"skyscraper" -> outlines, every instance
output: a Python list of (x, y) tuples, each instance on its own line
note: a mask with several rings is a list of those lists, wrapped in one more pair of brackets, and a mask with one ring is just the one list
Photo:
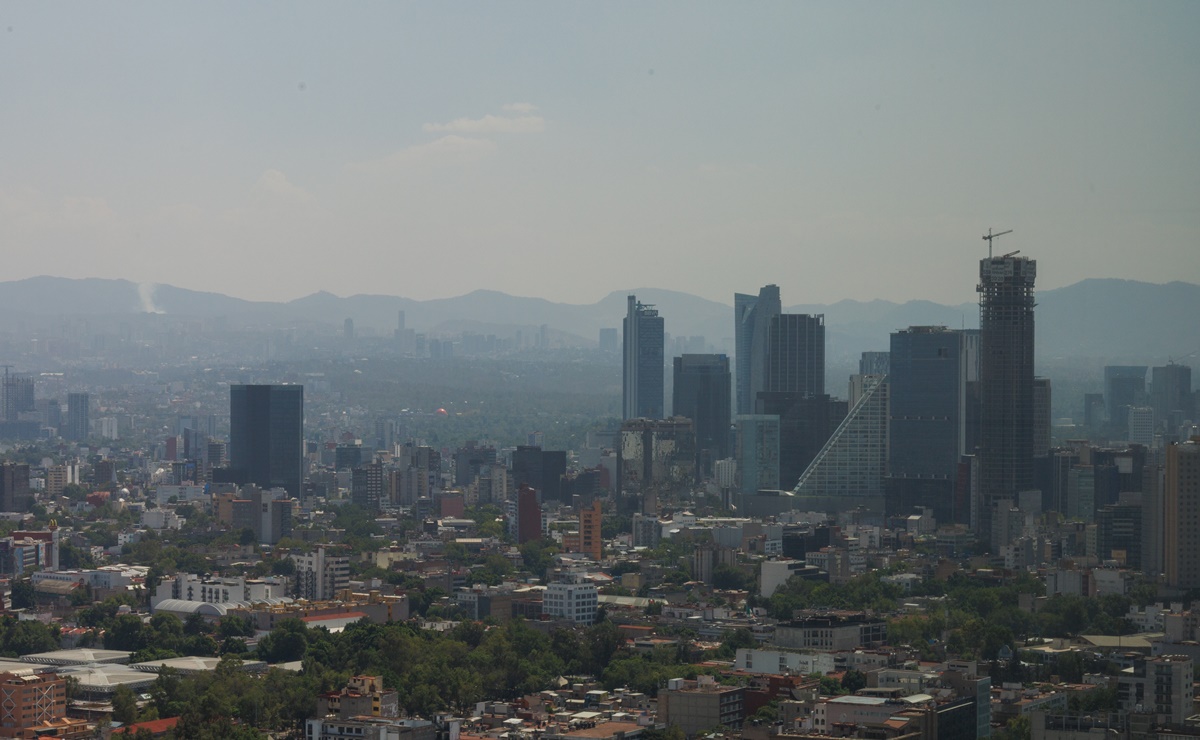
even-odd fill
[(799, 393), (808, 396), (817, 396), (825, 394), (825, 329), (822, 315), (794, 314), (781, 314), (772, 318), (768, 327), (763, 385), (760, 391)]
[(823, 499), (814, 503), (821, 508), (843, 510), (862, 506), (878, 511), (884, 508), (884, 475), (887, 463), (888, 429), (887, 417), (889, 386), (886, 376), (864, 376), (861, 380), (863, 392), (841, 423), (801, 476), (794, 489), (797, 495)]
[(301, 491), (303, 444), (303, 385), (232, 385), (230, 389), (230, 443), (228, 451), (231, 473), (236, 483), (251, 483), (266, 489), (281, 487), (287, 490), (290, 497), (299, 498)]
[(730, 457), (731, 391), (731, 377), (728, 356), (712, 354), (686, 354), (674, 359), (673, 388), (673, 415), (693, 419), (696, 438), (696, 446), (699, 468), (703, 475), (710, 474), (713, 461)]
[[(1016, 500), (1018, 493), (1031, 489), (1033, 484), (1034, 422), (1034, 285), (1036, 274), (1036, 260), (1005, 254), (999, 257), (989, 257), (980, 261), (980, 355), (981, 413), (979, 486), (982, 503), (979, 534), (990, 540), (992, 506), (1000, 500)], [(1007, 543), (991, 543), (994, 548)]]
[(916, 326), (891, 334), (888, 474), (885, 486), (888, 514), (908, 514), (915, 507), (930, 507), (939, 522), (966, 521), (970, 512), (955, 510), (954, 492), (961, 458), (966, 453), (967, 351), (963, 333), (940, 326)]
[(599, 331), (599, 350), (602, 352), (615, 354), (619, 350), (618, 341), (618, 330), (615, 328), (601, 328)]
[(1142, 406), (1146, 404), (1145, 381), (1148, 368), (1144, 366), (1106, 366), (1104, 370), (1105, 398), (1109, 422), (1112, 432), (1118, 435), (1125, 435), (1128, 430), (1128, 409), (1133, 406)]
[(782, 392), (762, 391), (757, 394), (755, 407), (756, 415), (771, 415), (779, 417), (779, 475), (781, 489), (791, 489), (796, 483), (848, 413), (848, 402), (823, 395), (814, 396), (796, 392)]
[(1156, 420), (1166, 424), (1167, 440), (1174, 441), (1178, 425), (1187, 420), (1196, 421), (1194, 399), (1192, 388), (1191, 366), (1169, 363), (1168, 365), (1152, 368), (1150, 397)]
[(85, 393), (69, 393), (67, 400), (68, 412), (65, 438), (72, 441), (82, 441), (87, 439), (90, 432), (89, 425), (89, 395)]
[(754, 414), (756, 393), (765, 388), (765, 377), (767, 336), (772, 318), (781, 314), (781, 303), (778, 285), (768, 285), (761, 288), (757, 296), (735, 293), (735, 318), (736, 408), (739, 415)]
[(3, 400), (3, 421), (16, 422), (22, 413), (35, 410), (35, 402), (34, 381), (32, 377), (26, 376), (8, 375), (7, 370), (4, 379), (2, 392)]
[(1184, 590), (1200, 587), (1200, 527), (1196, 526), (1200, 518), (1200, 437), (1195, 437), (1184, 443), (1174, 443), (1167, 446), (1164, 470), (1163, 504), (1165, 528), (1163, 540), (1163, 565), (1168, 587)]
[(5, 462), (0, 465), (0, 511), (13, 512), (27, 512), (32, 505), (34, 497), (30, 487), (29, 464)]
[(1052, 391), (1050, 379), (1045, 377), (1034, 377), (1034, 393), (1033, 397), (1034, 419), (1033, 449), (1035, 458), (1048, 456), (1051, 444), (1052, 424)]
[(799, 394), (803, 397), (824, 395), (825, 379), (825, 337), (823, 317), (803, 314), (782, 314), (778, 286), (768, 285), (762, 288), (757, 296), (735, 293), (736, 389), (736, 406), (738, 415), (758, 414), (757, 401), (760, 393), (766, 392)]
[(743, 493), (751, 494), (761, 490), (778, 490), (780, 485), (779, 470), (779, 450), (780, 434), (779, 417), (771, 415), (740, 415), (736, 417), (737, 439), (737, 460), (740, 489)]
[(623, 419), (644, 418), (659, 419), (664, 417), (664, 322), (652, 305), (642, 304), (631, 294), (627, 299), (627, 314), (623, 323), (624, 338), (623, 357)]

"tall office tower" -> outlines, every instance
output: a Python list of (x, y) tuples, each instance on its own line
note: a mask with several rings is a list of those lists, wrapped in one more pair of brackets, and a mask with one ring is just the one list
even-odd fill
[(483, 472), (488, 470), (498, 462), (497, 449), (493, 446), (481, 446), (474, 440), (470, 440), (463, 446), (456, 450), (453, 456), (455, 486), (467, 486), (473, 483)]
[(1200, 437), (1194, 437), (1186, 443), (1172, 443), (1166, 449), (1163, 489), (1163, 504), (1165, 528), (1163, 540), (1163, 564), (1168, 586), (1179, 589), (1191, 589), (1200, 587), (1200, 527), (1196, 526), (1200, 518)]
[(728, 356), (713, 354), (686, 354), (674, 359), (673, 386), (673, 416), (691, 418), (694, 424), (698, 470), (705, 476), (710, 475), (714, 461), (730, 457), (731, 393), (731, 376)]
[(1191, 366), (1170, 363), (1165, 366), (1153, 367), (1151, 371), (1151, 387), (1150, 400), (1157, 420), (1165, 422), (1168, 441), (1174, 441), (1178, 426), (1187, 420), (1196, 421), (1196, 413), (1192, 389)]
[(301, 490), (303, 452), (303, 385), (231, 385), (230, 390), (230, 443), (228, 449), (229, 462), (234, 481), (243, 484), (252, 483), (263, 488), (283, 487), (291, 498), (300, 498)]
[(539, 445), (519, 445), (512, 454), (511, 459), (512, 478), (515, 486), (525, 485), (536, 489), (539, 493), (541, 501), (553, 501), (562, 499), (562, 479), (566, 472), (566, 451), (543, 450)]
[(615, 354), (619, 349), (619, 331), (615, 328), (601, 328), (599, 331), (599, 350), (603, 352)]
[(780, 314), (771, 320), (768, 330), (768, 336), (765, 375), (762, 391), (800, 393), (809, 396), (819, 396), (825, 394), (825, 329), (822, 315), (792, 314)]
[(27, 512), (31, 506), (34, 498), (29, 484), (29, 464), (5, 462), (0, 465), (0, 511), (13, 512)]
[(831, 398), (827, 395), (810, 396), (802, 393), (761, 391), (756, 395), (755, 414), (779, 416), (780, 422), (779, 474), (781, 489), (791, 489), (846, 415), (848, 408), (846, 401)]
[(845, 510), (861, 506), (877, 511), (884, 511), (884, 477), (887, 465), (889, 376), (865, 376), (863, 384), (864, 392), (803, 474), (794, 489), (797, 495), (823, 499), (812, 503), (819, 508)]
[(938, 523), (967, 522), (970, 512), (956, 509), (954, 493), (960, 460), (967, 451), (967, 366), (964, 333), (939, 326), (914, 326), (891, 335), (888, 475), (885, 481), (886, 511), (890, 515), (911, 513), (914, 507), (931, 508)]
[(374, 512), (379, 511), (384, 500), (385, 480), (383, 465), (381, 462), (371, 462), (352, 469), (351, 480), (351, 499), (354, 504)]
[[(980, 365), (981, 425), (979, 451), (981, 509), (978, 536), (991, 540), (991, 512), (996, 501), (1016, 501), (1019, 493), (1031, 489), (1033, 482), (1034, 402), (1034, 285), (1036, 274), (1036, 261), (1028, 258), (1005, 255), (980, 260)], [(992, 542), (993, 551), (1008, 543)]]
[(1142, 570), (1143, 518), (1142, 493), (1123, 493), (1118, 503), (1110, 504), (1097, 511), (1097, 554), (1100, 560), (1116, 560), (1122, 565), (1137, 570)]
[(735, 293), (735, 352), (736, 411), (738, 415), (750, 415), (754, 413), (756, 394), (765, 388), (765, 377), (768, 333), (772, 319), (782, 313), (779, 289), (775, 284), (762, 287), (757, 296)]
[(11, 422), (19, 421), (20, 414), (35, 410), (34, 381), (32, 377), (5, 374), (3, 383), (2, 393), (3, 399), (3, 420)]
[(67, 399), (67, 421), (65, 438), (72, 441), (84, 441), (90, 436), (89, 411), (89, 395), (85, 393), (69, 393)]
[(1118, 435), (1127, 434), (1128, 410), (1130, 406), (1142, 406), (1146, 404), (1145, 381), (1148, 367), (1144, 366), (1105, 366), (1104, 371), (1104, 391), (1109, 424), (1112, 432)]
[(1106, 415), (1106, 408), (1103, 394), (1097, 393), (1086, 393), (1084, 396), (1084, 425), (1089, 430), (1097, 430), (1103, 425)]
[(603, 517), (600, 499), (594, 499), (590, 507), (581, 508), (579, 516), (579, 527), (580, 551), (588, 555), (593, 561), (598, 562), (602, 559), (603, 542), (602, 531), (602, 525)]
[(735, 420), (737, 443), (736, 455), (738, 475), (741, 493), (752, 494), (762, 490), (778, 490), (780, 486), (779, 469), (780, 418), (772, 415), (738, 415)]
[(343, 331), (343, 336), (347, 339), (353, 339), (355, 336), (354, 322), (353, 318), (347, 318), (344, 320)]
[(1128, 442), (1150, 448), (1154, 448), (1154, 443), (1156, 427), (1156, 418), (1154, 408), (1146, 406), (1133, 406), (1127, 408), (1127, 424), (1128, 432), (1126, 436)]
[(627, 314), (623, 323), (624, 338), (623, 353), (623, 419), (645, 418), (658, 419), (664, 416), (664, 322), (652, 305), (642, 304), (631, 294), (627, 299)]
[(542, 538), (542, 513), (537, 490), (523, 483), (518, 489), (517, 498), (517, 539), (520, 544)]
[(1033, 390), (1033, 452), (1035, 457), (1044, 457), (1048, 455), (1051, 444), (1052, 417), (1051, 419), (1052, 395), (1051, 382), (1049, 378), (1035, 376)]
[(890, 373), (890, 352), (874, 351), (865, 351), (861, 353), (859, 364), (859, 375), (886, 375)]
[(1164, 543), (1166, 524), (1164, 477), (1164, 467), (1162, 463), (1150, 461), (1145, 464), (1142, 470), (1142, 519), (1141, 570), (1146, 576), (1156, 577), (1164, 574)]

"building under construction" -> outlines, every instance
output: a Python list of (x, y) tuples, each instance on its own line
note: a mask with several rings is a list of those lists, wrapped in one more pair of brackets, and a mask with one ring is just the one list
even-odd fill
[(998, 257), (990, 256), (980, 261), (980, 366), (981, 420), (979, 458), (979, 509), (976, 513), (977, 534), (996, 548), (1008, 543), (992, 541), (991, 525), (993, 508), (1001, 501), (1016, 502), (1019, 493), (1033, 488), (1034, 416), (1034, 286), (1037, 261), (1017, 256), (1015, 252)]

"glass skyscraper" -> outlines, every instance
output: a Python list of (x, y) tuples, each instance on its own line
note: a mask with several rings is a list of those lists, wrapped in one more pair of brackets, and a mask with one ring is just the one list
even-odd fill
[(290, 497), (299, 498), (302, 478), (303, 432), (303, 385), (232, 385), (230, 389), (230, 443), (228, 453), (231, 472), (237, 483), (256, 485), (264, 489), (280, 487), (286, 489)]
[(629, 295), (627, 301), (627, 315), (624, 320), (623, 375), (623, 419), (641, 418), (660, 419), (664, 417), (664, 321), (653, 306), (638, 302), (635, 296)]

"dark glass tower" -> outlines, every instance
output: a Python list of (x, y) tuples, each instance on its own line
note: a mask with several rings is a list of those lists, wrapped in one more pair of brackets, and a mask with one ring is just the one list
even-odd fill
[(1034, 289), (1037, 262), (1028, 258), (1006, 255), (983, 259), (980, 263), (980, 356), (981, 412), (979, 488), (981, 499), (978, 534), (995, 548), (1008, 543), (991, 541), (992, 508), (1001, 499), (1016, 500), (1017, 494), (1033, 488), (1034, 416)]
[(83, 441), (89, 437), (89, 393), (69, 393), (67, 400), (67, 421), (65, 438), (72, 441)]
[(961, 457), (966, 450), (967, 354), (963, 333), (940, 326), (917, 326), (892, 334), (889, 360), (891, 389), (889, 419), (889, 460), (885, 491), (888, 514), (909, 514), (917, 506), (932, 508), (938, 523), (966, 521), (968, 512), (956, 511), (954, 493)]
[(673, 375), (673, 415), (693, 419), (699, 470), (706, 475), (711, 472), (713, 461), (731, 457), (731, 379), (729, 359), (726, 355), (710, 354), (687, 354), (674, 358)]
[(623, 383), (623, 419), (641, 418), (662, 419), (664, 414), (664, 322), (652, 305), (643, 304), (637, 301), (635, 296), (629, 295), (627, 301), (627, 315), (624, 320)]
[(232, 385), (230, 389), (230, 443), (228, 452), (231, 472), (237, 482), (254, 484), (265, 489), (281, 487), (286, 489), (290, 497), (300, 498), (302, 475), (303, 435), (303, 385)]
[(799, 393), (808, 396), (819, 396), (825, 394), (825, 329), (822, 315), (794, 314), (780, 314), (772, 318), (768, 327), (763, 391), (774, 392)]
[(767, 354), (767, 336), (772, 319), (781, 314), (781, 302), (779, 288), (773, 284), (762, 287), (757, 296), (746, 294), (735, 293), (735, 358), (736, 408), (739, 415), (754, 414), (757, 393), (765, 389), (765, 366)]

